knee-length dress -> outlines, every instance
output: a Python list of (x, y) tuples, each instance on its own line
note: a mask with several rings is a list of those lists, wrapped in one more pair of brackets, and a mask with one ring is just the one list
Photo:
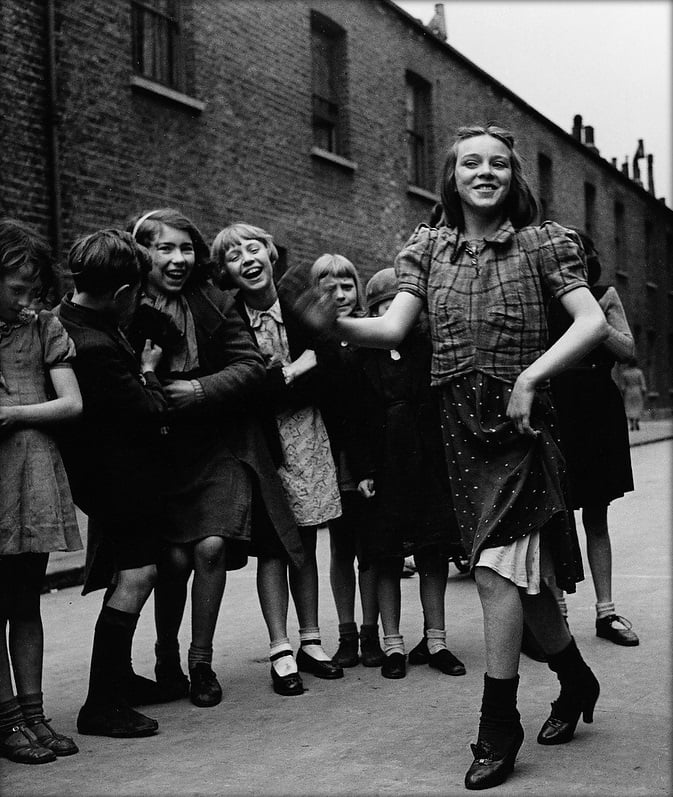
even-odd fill
[[(571, 504), (575, 509), (591, 505), (604, 505), (634, 489), (627, 420), (621, 394), (611, 375), (616, 356), (602, 343), (574, 366), (551, 379), (554, 404), (558, 417), (562, 448), (566, 461)], [(549, 325), (552, 341), (557, 340), (569, 325), (570, 318), (559, 303), (553, 302), (550, 307)], [(609, 286), (592, 286), (591, 292), (598, 301), (608, 295)], [(609, 312), (606, 316), (609, 324), (615, 324)]]
[[(46, 427), (20, 427), (0, 432), (0, 555), (80, 550), (82, 546), (65, 469), (56, 443)], [(15, 324), (0, 323), (0, 406), (15, 406), (41, 403), (48, 400), (49, 369), (70, 367), (75, 354), (74, 345), (56, 317), (43, 310), (37, 315), (26, 313), (21, 321)]]
[(571, 593), (583, 575), (577, 534), (564, 490), (564, 461), (559, 446), (554, 414), (546, 386), (538, 387), (532, 411), (532, 425), (541, 431), (537, 437), (519, 435), (506, 413), (510, 390), (520, 373), (544, 352), (547, 344), (546, 301), (588, 283), (577, 240), (567, 230), (552, 222), (516, 230), (508, 220), (493, 235), (486, 238), (478, 255), (468, 254), (465, 236), (455, 228), (419, 226), (396, 260), (399, 289), (421, 298), (427, 306), (433, 347), (432, 381), (442, 392), (442, 429), (451, 491), (464, 549), (470, 553), (471, 566), (478, 564), (483, 550), (510, 545), (538, 533), (552, 557), (558, 585)]

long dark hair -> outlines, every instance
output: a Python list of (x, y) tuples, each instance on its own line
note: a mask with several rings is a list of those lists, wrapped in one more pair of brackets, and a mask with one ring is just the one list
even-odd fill
[(512, 180), (509, 192), (505, 201), (504, 210), (505, 215), (516, 229), (529, 225), (537, 218), (539, 210), (537, 201), (524, 177), (521, 159), (516, 151), (512, 133), (491, 121), (483, 125), (476, 124), (459, 128), (449, 149), (443, 166), (441, 196), (446, 223), (451, 227), (464, 228), (464, 217), (455, 179), (458, 145), (469, 138), (485, 135), (491, 136), (504, 144), (509, 150), (512, 173)]

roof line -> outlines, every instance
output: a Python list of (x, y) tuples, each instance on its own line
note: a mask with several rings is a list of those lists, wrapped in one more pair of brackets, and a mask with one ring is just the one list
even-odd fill
[(380, 0), (378, 1), (391, 8), (433, 43), (442, 48), (482, 79), (501, 92), (514, 103), (552, 129), (555, 134), (560, 135), (578, 151), (592, 160), (599, 166), (620, 179), (624, 187), (634, 190), (649, 201), (655, 203), (657, 207), (673, 213), (673, 210), (644, 188), (625, 175), (616, 167), (605, 158), (589, 149), (584, 144), (524, 100), (514, 92), (429, 29), (418, 19), (409, 14), (392, 0)]

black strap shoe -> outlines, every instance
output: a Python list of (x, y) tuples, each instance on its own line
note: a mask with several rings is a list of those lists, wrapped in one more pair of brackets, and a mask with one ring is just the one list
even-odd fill
[(596, 620), (596, 636), (610, 641), (616, 644), (624, 646), (635, 646), (639, 645), (639, 638), (632, 629), (632, 624), (625, 618), (612, 613), (612, 615), (602, 618)]
[(288, 656), (293, 657), (292, 651), (288, 650), (283, 650), (270, 657), (271, 663), (271, 675), (274, 692), (282, 696), (290, 696), (301, 695), (305, 692), (301, 676), (296, 672), (282, 676), (278, 673), (272, 663), (281, 657)]
[(338, 679), (343, 677), (344, 673), (342, 667), (336, 664), (331, 660), (318, 660), (306, 653), (304, 649), (300, 647), (296, 656), (297, 666), (300, 671), (312, 674), (319, 678), (326, 679)]

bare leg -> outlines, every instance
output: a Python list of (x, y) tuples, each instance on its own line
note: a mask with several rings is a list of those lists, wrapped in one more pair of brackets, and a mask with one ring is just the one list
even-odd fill
[(311, 628), (318, 627), (318, 574), (316, 558), (317, 530), (315, 526), (312, 527), (298, 527), (305, 554), (305, 560), (302, 568), (290, 568), (289, 575), (289, 585), (295, 607), (300, 628)]
[(278, 558), (259, 557), (257, 571), (257, 590), (263, 616), (268, 629), (269, 637), (272, 643), (287, 636), (288, 590), (287, 563)]
[(358, 581), (360, 596), (362, 607), (362, 624), (368, 626), (377, 626), (379, 614), (378, 588), (375, 568), (370, 566), (367, 570), (362, 571), (358, 571)]
[(378, 583), (378, 595), (379, 607), (384, 636), (395, 636), (399, 635), (401, 608), (401, 599), (400, 580), (404, 559), (402, 557), (383, 560), (376, 565), (376, 571)]
[(511, 679), (516, 677), (518, 671), (523, 621), (523, 613), (521, 600), (518, 589), (514, 583), (504, 578), (492, 569), (477, 565), (475, 569), (475, 578), (483, 611), (487, 675), (497, 679)]
[(584, 506), (582, 513), (582, 518), (587, 540), (587, 556), (593, 580), (596, 597), (598, 603), (612, 602), (611, 582), (612, 574), (612, 557), (607, 518), (607, 505)]
[(6, 617), (0, 617), (0, 703), (4, 703), (10, 700), (15, 696), (12, 687), (11, 667), (10, 667), (6, 633), (7, 631), (7, 621)]
[(159, 564), (157, 582), (155, 590), (155, 619), (157, 634), (157, 643), (160, 648), (164, 647), (177, 649), (178, 635), (184, 612), (187, 594), (187, 583), (193, 567), (193, 552), (191, 546), (177, 545), (172, 545), (165, 552)]
[(48, 554), (26, 554), (21, 560), (22, 572), (21, 583), (16, 586), (16, 601), (9, 614), (9, 655), (12, 661), (17, 696), (41, 692), (42, 686), (43, 656), (44, 636), (40, 608), (40, 593), (48, 561)]
[(106, 604), (112, 608), (134, 614), (139, 614), (149, 597), (157, 579), (157, 569), (155, 565), (148, 565), (144, 567), (120, 571), (117, 574), (116, 586)]
[(420, 596), (423, 609), (425, 628), (445, 629), (445, 594), (448, 575), (448, 558), (434, 554), (430, 555), (426, 552), (419, 552), (415, 556), (420, 582)]
[(225, 540), (220, 537), (209, 537), (198, 541), (194, 547), (194, 577), (192, 587), (192, 645), (199, 648), (207, 648), (211, 647), (226, 582), (225, 555)]
[(335, 603), (339, 624), (355, 623), (355, 601), (356, 579), (354, 564), (356, 554), (355, 549), (350, 540), (339, 534), (339, 529), (333, 530), (330, 526), (330, 582)]

